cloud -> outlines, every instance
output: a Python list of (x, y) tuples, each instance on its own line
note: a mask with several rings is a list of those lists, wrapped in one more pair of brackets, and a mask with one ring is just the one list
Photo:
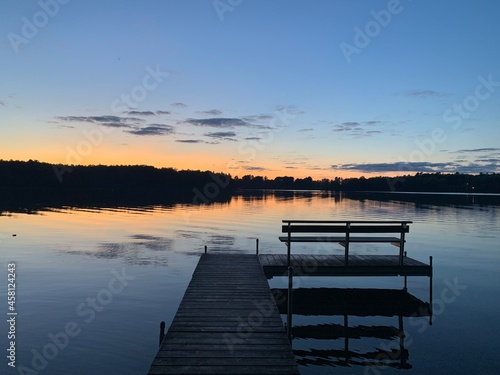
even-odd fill
[(174, 133), (174, 127), (169, 125), (157, 124), (151, 124), (151, 125), (138, 129), (125, 131), (127, 132), (134, 135), (143, 136), (159, 136), (168, 135)]
[(222, 114), (221, 110), (213, 109), (212, 110), (202, 111), (197, 111), (197, 113), (202, 114), (213, 116), (218, 116)]
[(500, 150), (500, 148), (494, 148), (488, 147), (490, 148), (485, 148), (467, 149), (463, 149), (455, 151), (450, 152), (452, 153), (466, 153), (485, 152), (499, 152)]
[(70, 122), (80, 122), (93, 123), (97, 125), (108, 127), (121, 128), (132, 128), (134, 123), (141, 123), (145, 121), (139, 118), (131, 117), (120, 117), (112, 115), (105, 115), (103, 116), (57, 116), (56, 118), (61, 121)]
[(259, 137), (248, 137), (244, 138), (244, 140), (260, 140), (263, 138)]
[(172, 103), (171, 106), (181, 108), (185, 108), (188, 106), (184, 103), (180, 102), (174, 102), (176, 103)]
[(417, 98), (430, 98), (441, 97), (445, 96), (445, 94), (438, 92), (434, 90), (420, 90), (417, 89), (413, 90), (407, 90), (399, 92), (396, 94), (398, 95), (406, 97)]
[(253, 122), (268, 121), (272, 120), (274, 117), (270, 115), (248, 115), (250, 116), (246, 116), (242, 117), (242, 119), (249, 122)]
[(2, 101), (0, 101), (0, 106), (4, 106), (5, 108), (6, 104), (6, 103)]
[(332, 165), (331, 168), (337, 170), (356, 171), (366, 173), (406, 172), (418, 172), (437, 173), (435, 172), (452, 173), (456, 172), (463, 173), (494, 173), (500, 171), (498, 163), (460, 163), (456, 162), (442, 162), (438, 163), (428, 162), (405, 162), (383, 163), (357, 163)]
[(500, 158), (480, 158), (475, 160), (476, 163), (484, 163), (499, 164), (500, 160)]
[(169, 111), (161, 110), (157, 110), (156, 113), (158, 115), (168, 115), (172, 113)]
[(192, 139), (186, 139), (182, 140), (176, 140), (176, 142), (183, 143), (194, 143), (192, 144), (199, 143), (206, 143), (202, 140)]
[(184, 123), (191, 125), (200, 126), (212, 127), (225, 128), (230, 128), (246, 126), (250, 126), (252, 125), (238, 118), (218, 118), (198, 119), (194, 119), (190, 118), (185, 120)]
[(205, 133), (204, 136), (205, 136), (216, 139), (223, 140), (236, 141), (236, 139), (232, 138), (236, 136), (236, 133), (234, 132), (208, 132), (210, 133)]
[(304, 129), (299, 129), (298, 132), (308, 132), (313, 131), (316, 129), (310, 128), (302, 128)]
[(154, 112), (150, 111), (129, 111), (124, 113), (131, 115), (148, 116), (154, 116), (155, 114)]
[(244, 169), (251, 171), (265, 171), (269, 169), (263, 167), (257, 166), (245, 166)]
[(383, 121), (377, 121), (373, 120), (369, 121), (362, 122), (352, 121), (345, 122), (338, 124), (333, 125), (333, 131), (342, 133), (353, 136), (367, 136), (378, 133), (382, 133), (381, 131), (373, 130), (367, 128), (383, 124)]

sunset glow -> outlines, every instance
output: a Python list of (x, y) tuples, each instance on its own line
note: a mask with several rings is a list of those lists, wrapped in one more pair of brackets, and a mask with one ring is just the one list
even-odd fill
[(223, 172), (236, 176), (248, 175), (326, 178), (412, 174), (419, 172), (499, 173), (500, 154), (500, 90), (499, 3), (494, 1), (475, 3), (468, 1), (376, 1), (364, 2), (318, 1), (267, 1), (235, 2), (221, 8), (211, 1), (81, 2), (50, 0), (35, 2), (7, 2), (0, 11), (2, 84), (0, 88), (0, 160), (30, 160), (66, 164), (146, 165)]

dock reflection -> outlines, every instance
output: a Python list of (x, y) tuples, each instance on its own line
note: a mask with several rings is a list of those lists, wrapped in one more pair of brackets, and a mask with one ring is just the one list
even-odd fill
[[(399, 369), (411, 369), (412, 365), (409, 361), (409, 351), (405, 344), (404, 318), (431, 318), (432, 313), (430, 304), (421, 300), (404, 290), (382, 289), (305, 288), (293, 289), (293, 316), (331, 317), (331, 321), (343, 317), (343, 324), (329, 323), (301, 325), (292, 327), (293, 340), (301, 340), (300, 348), (294, 349), (294, 354), (299, 365), (308, 366), (381, 366)], [(350, 317), (365, 317), (368, 322), (370, 317), (395, 317), (394, 325), (349, 325)], [(280, 314), (287, 314), (287, 289), (272, 289)], [(351, 348), (352, 340), (356, 340), (356, 347), (365, 342), (362, 350)], [(320, 348), (311, 347), (318, 345), (318, 340), (322, 340)], [(369, 344), (375, 341), (380, 343), (375, 346)], [(303, 324), (309, 319), (301, 319)]]

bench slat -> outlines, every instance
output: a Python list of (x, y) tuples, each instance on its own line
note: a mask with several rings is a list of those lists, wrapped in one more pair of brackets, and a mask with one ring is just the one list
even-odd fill
[[(338, 243), (346, 241), (346, 237), (322, 236), (294, 236), (290, 238), (290, 242), (329, 242)], [(399, 244), (401, 238), (395, 237), (349, 237), (349, 242), (354, 243), (367, 243), (371, 242), (388, 243), (396, 242)], [(282, 242), (288, 242), (288, 236), (280, 236), (279, 239)]]

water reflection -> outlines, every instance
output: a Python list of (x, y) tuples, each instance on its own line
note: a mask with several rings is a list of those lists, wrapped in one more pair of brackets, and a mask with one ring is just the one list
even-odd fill
[[(222, 196), (213, 198), (208, 204), (216, 207), (229, 205), (233, 199), (240, 200), (248, 204), (271, 201), (278, 203), (287, 202), (291, 203), (300, 201), (304, 203), (310, 202), (315, 199), (330, 200), (335, 204), (346, 200), (358, 201), (361, 209), (366, 202), (387, 202), (393, 204), (409, 205), (422, 210), (428, 209), (435, 210), (445, 206), (466, 209), (484, 206), (500, 206), (500, 194), (470, 194), (436, 193), (373, 192), (347, 192), (280, 190), (239, 190), (231, 197)], [(194, 202), (191, 196), (166, 197), (162, 194), (144, 195), (110, 195), (101, 199), (95, 194), (67, 194), (61, 196), (40, 193), (10, 196), (6, 199), (0, 199), (0, 216), (8, 216), (13, 213), (30, 215), (41, 214), (47, 211), (58, 212), (66, 212), (70, 210), (89, 212), (113, 211), (118, 212), (152, 213), (158, 211), (175, 209), (184, 205), (195, 206), (200, 205), (200, 202)]]
[[(405, 344), (404, 318), (425, 318), (431, 316), (430, 304), (422, 301), (404, 290), (380, 289), (305, 288), (300, 288), (293, 291), (293, 311), (294, 317), (302, 316), (301, 323), (309, 322), (302, 317), (322, 316), (333, 322), (337, 318), (343, 318), (343, 324), (327, 322), (315, 325), (314, 319), (309, 319), (310, 324), (293, 325), (294, 353), (298, 364), (306, 366), (385, 366), (400, 369), (409, 369), (413, 367), (409, 360), (409, 351)], [(397, 327), (393, 325), (367, 325), (361, 324), (350, 326), (350, 317), (378, 317), (397, 317)], [(287, 313), (287, 289), (272, 289), (281, 315)], [(352, 349), (352, 340), (356, 340), (356, 347), (361, 349)], [(314, 347), (319, 342), (324, 342), (320, 348)], [(296, 347), (297, 340), (301, 342), (300, 348)], [(339, 349), (339, 342), (343, 347)]]
[(173, 245), (173, 240), (165, 237), (159, 237), (142, 234), (138, 234), (130, 236), (131, 241), (121, 243), (107, 242), (100, 243), (94, 248), (88, 250), (67, 248), (61, 251), (69, 255), (82, 255), (100, 259), (119, 259), (129, 265), (139, 265), (168, 266), (168, 256), (167, 252), (172, 251)]

